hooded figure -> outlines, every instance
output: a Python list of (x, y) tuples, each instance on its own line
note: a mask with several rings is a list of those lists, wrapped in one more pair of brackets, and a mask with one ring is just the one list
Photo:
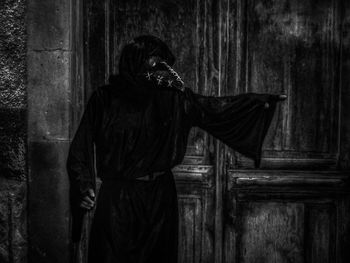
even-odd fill
[(183, 85), (182, 80), (171, 67), (174, 63), (174, 57), (164, 42), (154, 36), (141, 36), (125, 46), (120, 56), (119, 75), (110, 77), (110, 84), (96, 89), (90, 98), (80, 124), (71, 144), (67, 164), (67, 168), (70, 181), (73, 227), (73, 240), (77, 242), (80, 238), (82, 217), (94, 204), (95, 178), (95, 169), (102, 183), (97, 200), (97, 204), (90, 235), (88, 259), (88, 263), (116, 263), (177, 262), (178, 220), (177, 193), (171, 169), (182, 162), (185, 154), (189, 130), (195, 126), (200, 127), (235, 150), (255, 160), (257, 167), (260, 161), (262, 144), (274, 113), (276, 102), (285, 98), (277, 95), (247, 93), (236, 96), (217, 97), (197, 95)]

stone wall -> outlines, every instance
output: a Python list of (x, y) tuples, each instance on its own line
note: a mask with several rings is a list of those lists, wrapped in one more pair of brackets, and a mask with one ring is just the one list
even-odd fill
[(0, 262), (69, 262), (69, 229), (68, 184), (65, 168), (66, 157), (69, 144), (71, 81), (71, 0), (1, 0), (0, 5), (0, 195)]
[(0, 4), (0, 120), (0, 262), (23, 262), (26, 260), (27, 234), (27, 215), (26, 211), (27, 173), (26, 155), (27, 151), (27, 105), (26, 82), (26, 45), (27, 41), (25, 17), (26, 15), (26, 0), (2, 0)]
[(29, 211), (28, 229), (29, 237), (29, 262), (39, 263), (44, 262), (69, 262), (69, 228), (68, 183), (65, 166), (69, 143), (70, 96), (71, 56), (71, 0), (28, 0), (28, 11), (27, 15), (28, 27), (28, 148), (29, 183), (30, 193), (28, 197)]

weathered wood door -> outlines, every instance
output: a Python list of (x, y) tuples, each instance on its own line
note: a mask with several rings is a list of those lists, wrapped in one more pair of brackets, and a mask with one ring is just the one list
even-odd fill
[[(192, 129), (186, 157), (183, 164), (174, 170), (178, 187), (180, 216), (179, 262), (267, 262), (346, 262), (346, 252), (349, 210), (345, 172), (341, 172), (337, 166), (340, 156), (341, 101), (340, 96), (342, 87), (340, 82), (341, 48), (342, 1), (294, 0), (221, 0), (217, 1), (201, 0), (110, 0), (98, 1), (80, 1), (78, 7), (81, 11), (81, 52), (76, 55), (82, 63), (81, 86), (87, 98), (93, 89), (107, 82), (109, 74), (118, 72), (118, 62), (121, 48), (134, 37), (143, 34), (153, 34), (167, 42), (177, 58), (175, 68), (194, 91), (208, 95), (232, 95), (250, 91), (254, 92), (285, 93), (289, 99), (278, 108), (264, 147), (262, 169), (254, 170), (251, 162), (218, 142), (199, 129)], [(79, 103), (84, 95), (78, 93), (76, 98)]]
[(341, 94), (346, 87), (341, 84), (343, 6), (343, 1), (337, 0), (322, 1), (314, 0), (238, 0), (222, 2), (226, 11), (222, 17), (226, 46), (225, 54), (229, 62), (226, 88), (228, 93), (253, 92), (283, 93), (288, 95), (288, 100), (279, 106), (265, 143), (261, 170), (254, 170), (250, 161), (235, 153), (227, 150), (227, 182), (225, 186), (225, 205), (224, 243), (223, 256), (224, 262), (268, 263), (273, 262), (350, 262), (348, 249), (349, 243), (349, 201), (348, 174), (340, 166), (342, 144), (350, 145), (340, 137), (343, 121), (348, 121), (341, 112), (342, 99)]

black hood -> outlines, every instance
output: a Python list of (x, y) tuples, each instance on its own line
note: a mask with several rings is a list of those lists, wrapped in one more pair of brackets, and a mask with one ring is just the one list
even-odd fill
[(119, 64), (119, 76), (113, 74), (110, 78), (110, 83), (112, 84), (118, 81), (122, 78), (131, 84), (135, 85), (140, 86), (140, 83), (137, 83), (137, 76), (145, 71), (146, 62), (149, 57), (154, 56), (158, 56), (162, 58), (168, 65), (172, 66), (176, 59), (168, 47), (163, 41), (156, 37), (151, 35), (146, 35), (137, 37), (132, 41), (125, 45), (121, 53)]
[(145, 78), (139, 76), (145, 72), (147, 59), (152, 56), (159, 56), (169, 65), (173, 65), (175, 61), (175, 57), (165, 43), (157, 37), (149, 35), (144, 35), (136, 38), (125, 46), (124, 47), (121, 53), (119, 64), (119, 74), (110, 76), (109, 81), (112, 89), (125, 99), (132, 102), (136, 105), (142, 107), (148, 103), (150, 97), (154, 91), (148, 81), (146, 84)]
[(148, 35), (140, 36), (136, 38), (130, 43), (125, 46), (122, 51), (119, 64), (119, 73), (122, 75), (126, 74), (128, 75), (135, 76), (140, 73), (144, 72), (145, 63), (148, 58), (152, 56), (158, 56), (162, 58), (171, 66), (174, 64), (175, 60), (174, 56), (168, 47), (163, 41), (158, 38), (154, 36)]

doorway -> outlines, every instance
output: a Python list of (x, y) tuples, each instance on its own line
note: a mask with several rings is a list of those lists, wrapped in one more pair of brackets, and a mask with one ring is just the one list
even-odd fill
[[(82, 105), (94, 89), (108, 82), (109, 75), (117, 73), (121, 48), (136, 36), (150, 34), (160, 37), (169, 45), (177, 60), (174, 67), (193, 90), (204, 95), (224, 96), (248, 92), (287, 94), (289, 100), (278, 108), (264, 145), (261, 169), (255, 169), (252, 162), (227, 147), (199, 129), (191, 130), (187, 152), (184, 163), (174, 169), (179, 195), (180, 224), (179, 263), (194, 262), (333, 262), (334, 257), (339, 262), (346, 262), (347, 254), (343, 247), (350, 241), (345, 235), (349, 229), (349, 202), (346, 172), (337, 166), (340, 156), (340, 93), (342, 88), (340, 84), (341, 24), (341, 1), (336, 0), (321, 4), (318, 0), (291, 0), (277, 1), (249, 0), (227, 1), (172, 0), (140, 1), (87, 0), (81, 3), (81, 35), (77, 43), (82, 47), (78, 55), (80, 89), (76, 91), (77, 105)], [(86, 261), (84, 241), (81, 245), (81, 262)], [(85, 240), (89, 230), (87, 224)]]

